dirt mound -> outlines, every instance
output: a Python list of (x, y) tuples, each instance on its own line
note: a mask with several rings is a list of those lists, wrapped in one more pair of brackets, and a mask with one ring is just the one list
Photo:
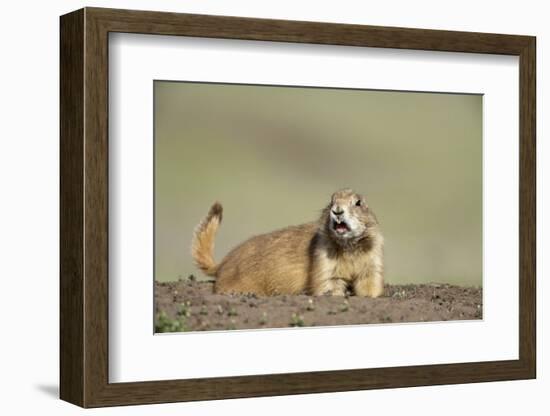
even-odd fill
[(191, 279), (174, 282), (156, 282), (155, 289), (156, 321), (156, 332), (168, 332), (294, 327), (324, 326), (405, 322), (417, 322), (482, 319), (482, 288), (464, 287), (442, 284), (400, 285), (386, 285), (384, 296), (376, 299), (364, 298), (353, 296), (342, 297), (322, 296), (318, 297), (302, 295), (291, 296), (287, 295), (268, 297), (258, 297), (254, 295), (222, 295), (213, 293), (213, 283), (196, 281)]

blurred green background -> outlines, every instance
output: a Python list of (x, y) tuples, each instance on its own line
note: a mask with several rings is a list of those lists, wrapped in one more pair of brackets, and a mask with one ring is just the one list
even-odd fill
[(314, 88), (155, 81), (155, 271), (157, 280), (170, 281), (193, 274), (203, 277), (194, 267), (190, 254), (190, 243), (193, 229), (216, 199), (224, 205), (224, 219), (217, 236), (215, 258), (219, 261), (230, 249), (250, 236), (290, 225), (315, 220), (335, 190), (348, 186), (364, 194), (378, 217), (385, 237), (386, 281), (390, 283), (418, 283), (433, 282), (473, 285), (482, 285), (482, 95), (473, 95)]

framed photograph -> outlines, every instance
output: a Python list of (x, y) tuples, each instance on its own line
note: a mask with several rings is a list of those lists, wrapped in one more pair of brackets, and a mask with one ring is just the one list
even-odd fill
[(61, 148), (60, 397), (74, 404), (92, 407), (525, 379), (536, 378), (535, 201), (535, 37), (524, 36), (92, 8), (84, 8), (61, 17)]

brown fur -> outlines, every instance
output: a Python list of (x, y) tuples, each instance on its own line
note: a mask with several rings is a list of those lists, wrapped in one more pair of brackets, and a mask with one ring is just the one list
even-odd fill
[[(215, 289), (216, 293), (253, 293), (259, 295), (293, 294), (306, 293), (316, 295), (330, 294), (343, 296), (349, 287), (356, 295), (376, 297), (383, 293), (383, 239), (377, 219), (362, 197), (351, 190), (346, 189), (335, 193), (318, 221), (286, 228), (250, 238), (229, 252), (217, 266), (212, 257), (215, 233), (221, 221), (221, 204), (214, 204), (206, 217), (195, 229), (192, 246), (192, 254), (198, 267), (208, 275), (216, 277)], [(343, 209), (350, 225), (356, 226), (344, 238), (335, 231), (331, 210)]]

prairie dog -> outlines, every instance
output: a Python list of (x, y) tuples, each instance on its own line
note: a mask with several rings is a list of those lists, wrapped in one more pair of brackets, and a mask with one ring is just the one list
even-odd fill
[(334, 193), (317, 221), (286, 228), (250, 238), (233, 249), (217, 265), (213, 258), (214, 239), (222, 218), (222, 206), (217, 202), (211, 207), (207, 215), (195, 229), (192, 242), (192, 255), (198, 268), (208, 275), (216, 278), (215, 293), (251, 293), (262, 296), (283, 294), (344, 295), (349, 287), (358, 296), (379, 297), (383, 292), (383, 239), (377, 219), (363, 196), (350, 189), (344, 189)]

